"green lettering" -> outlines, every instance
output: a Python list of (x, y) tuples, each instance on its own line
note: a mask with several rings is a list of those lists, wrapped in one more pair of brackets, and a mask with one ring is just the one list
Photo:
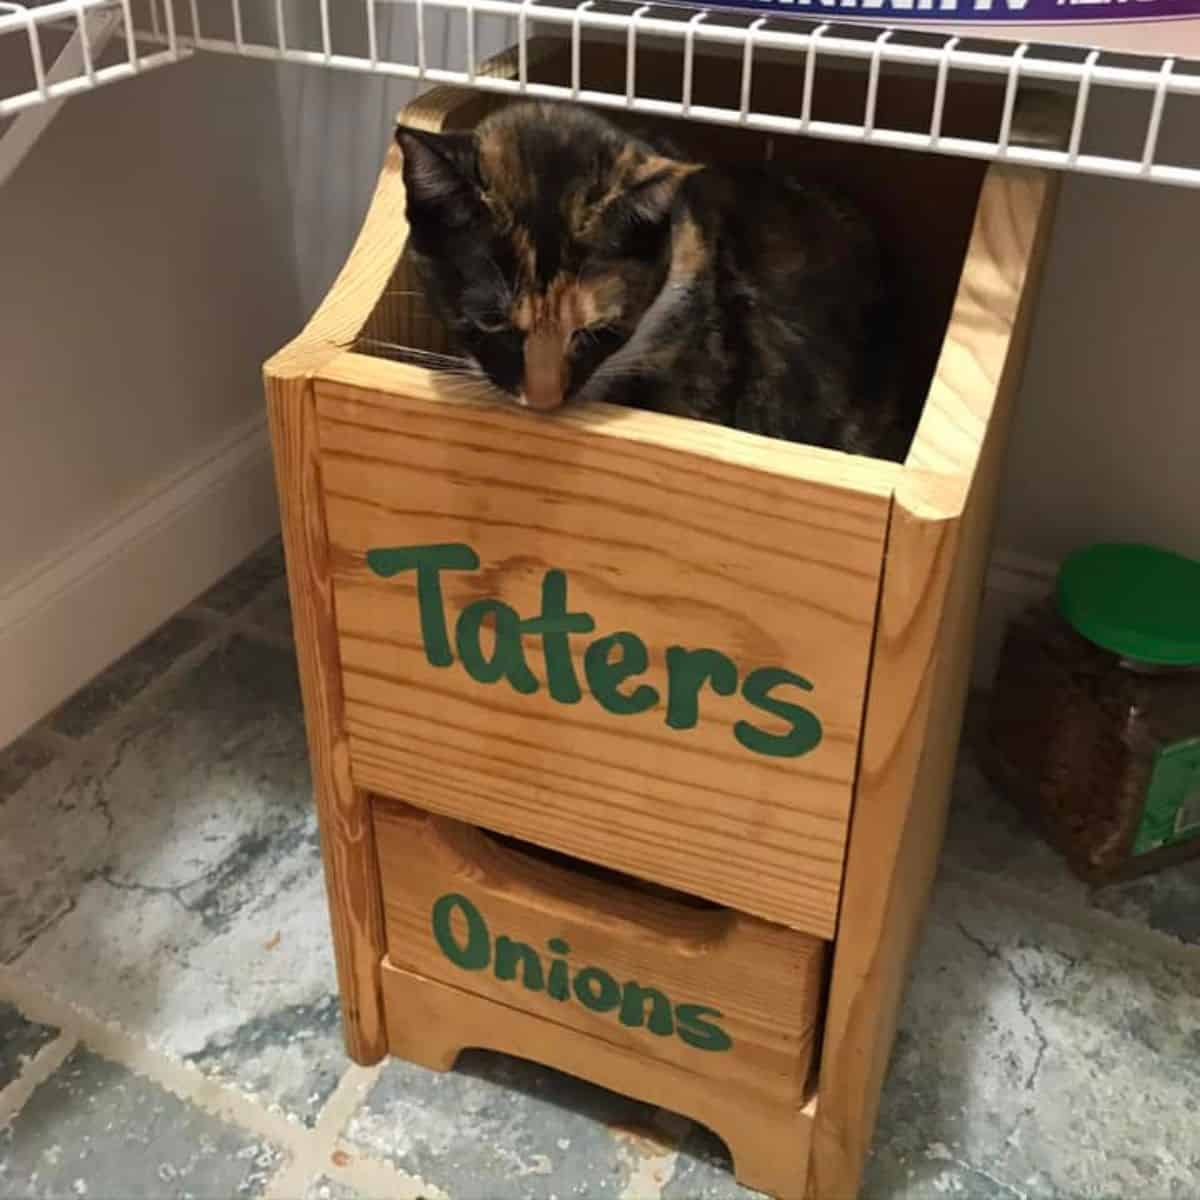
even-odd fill
[(516, 942), (501, 934), (495, 941), (495, 977), (501, 980), (512, 980), (516, 978), (517, 964), (522, 965), (522, 985), (529, 991), (541, 991), (544, 985), (541, 963), (537, 952), (530, 946), (521, 942)]
[(578, 703), (581, 695), (570, 652), (569, 633), (591, 633), (595, 628), (595, 622), (589, 613), (568, 613), (566, 606), (566, 575), (560, 570), (549, 570), (543, 577), (540, 615), (521, 622), (521, 633), (541, 636), (549, 691), (555, 701), (565, 704)]
[(706, 1017), (722, 1018), (722, 1013), (714, 1008), (691, 1004), (684, 1004), (676, 1007), (675, 1014), (679, 1038), (694, 1048), (709, 1051), (726, 1051), (732, 1047), (732, 1040), (725, 1031)]
[(620, 988), (612, 976), (602, 969), (590, 965), (579, 971), (574, 980), (574, 992), (580, 1003), (590, 1010), (596, 1012), (607, 1012), (616, 1008), (621, 1000)]
[[(558, 1001), (565, 1001), (569, 999), (569, 984), (567, 963), (562, 958), (557, 958), (551, 961), (546, 990), (548, 995)], [(553, 938), (548, 940), (547, 945), (551, 952), (557, 955), (567, 955), (570, 950), (569, 944), (561, 938)]]
[(403, 571), (415, 569), (417, 573), (417, 592), (423, 644), (427, 660), (434, 667), (449, 667), (454, 661), (449, 645), (439, 573), (444, 570), (474, 571), (480, 567), (480, 559), (472, 548), (461, 543), (405, 547), (384, 548), (368, 550), (366, 560), (370, 571), (384, 578), (389, 578)]
[[(619, 1019), (622, 1025), (638, 1029), (644, 1024), (653, 1033), (659, 1036), (668, 1036), (674, 1032), (674, 1026), (670, 1001), (662, 992), (654, 988), (645, 988), (634, 981), (627, 981), (622, 989), (621, 1004)], [(646, 1021), (646, 1001), (650, 1002), (651, 1010), (649, 1021)]]
[[(589, 613), (568, 611), (566, 574), (552, 569), (543, 575), (540, 614), (523, 621), (514, 608), (498, 599), (480, 599), (464, 607), (454, 628), (457, 653), (467, 674), (478, 683), (493, 684), (504, 678), (517, 693), (534, 694), (540, 685), (525, 660), (524, 637), (541, 637), (549, 693), (557, 703), (576, 704), (582, 697), (571, 653), (570, 635), (592, 633), (596, 623)], [(442, 571), (477, 571), (480, 556), (464, 542), (370, 549), (365, 556), (370, 571), (385, 579), (415, 569), (422, 644), (427, 661), (437, 668), (454, 664), (441, 584)], [(797, 757), (813, 751), (823, 738), (822, 723), (810, 709), (774, 695), (775, 690), (788, 686), (811, 692), (814, 686), (804, 677), (780, 667), (761, 667), (750, 673), (742, 684), (742, 697), (753, 707), (788, 724), (784, 732), (770, 732), (747, 720), (736, 721), (733, 732), (739, 744), (754, 753), (780, 758)], [(622, 685), (649, 669), (649, 654), (645, 643), (630, 631), (620, 631), (593, 641), (584, 652), (584, 672), (590, 693), (602, 708), (617, 715), (636, 715), (654, 707), (661, 699), (658, 689), (643, 682), (626, 691)], [(700, 695), (707, 684), (715, 695), (731, 696), (738, 687), (738, 668), (728, 656), (713, 649), (670, 646), (665, 653), (668, 676), (666, 724), (673, 729), (693, 729), (700, 720)], [(489, 657), (482, 648), (483, 627), (491, 616), (495, 641)]]
[(810, 681), (783, 668), (766, 667), (753, 670), (743, 684), (742, 695), (753, 706), (790, 722), (791, 728), (786, 734), (769, 733), (746, 721), (738, 721), (734, 727), (734, 735), (740, 744), (755, 753), (778, 757), (795, 757), (808, 753), (821, 742), (823, 734), (821, 723), (811, 711), (799, 705), (775, 698), (770, 693), (777, 686), (790, 685), (810, 692), (813, 686)]
[[(531, 694), (537, 691), (538, 683), (525, 661), (520, 629), (521, 622), (516, 610), (498, 599), (481, 599), (473, 602), (463, 609), (456, 624), (456, 643), (461, 664), (470, 677), (480, 683), (492, 684), (505, 677), (517, 693)], [(490, 662), (483, 654), (480, 635), (484, 620), (494, 613), (495, 642)]]
[[(487, 967), (490, 959), (490, 940), (487, 926), (481, 913), (465, 895), (455, 893), (441, 896), (435, 903), (432, 910), (432, 928), (437, 945), (453, 964), (465, 970), (479, 970)], [(465, 920), (467, 934), (466, 943), (460, 945), (454, 935), (452, 920), (456, 909)]]
[[(585, 672), (589, 688), (597, 702), (608, 711), (620, 715), (634, 715), (653, 707), (659, 700), (659, 693), (649, 685), (639, 685), (627, 696), (618, 689), (626, 679), (644, 672), (648, 666), (648, 654), (645, 644), (633, 633), (622, 631), (596, 640), (588, 646), (584, 657)], [(610, 662), (610, 653), (615, 650), (619, 652), (619, 658)]]
[(723, 653), (710, 649), (689, 650), (678, 645), (667, 648), (666, 659), (668, 674), (668, 701), (666, 723), (673, 729), (691, 729), (697, 724), (699, 717), (699, 694), (706, 681), (715, 693), (725, 696), (733, 694), (737, 687), (738, 675), (736, 665)]

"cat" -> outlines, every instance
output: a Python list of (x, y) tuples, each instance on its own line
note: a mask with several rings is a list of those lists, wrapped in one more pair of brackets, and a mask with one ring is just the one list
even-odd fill
[(709, 421), (768, 436), (882, 458), (903, 459), (915, 425), (915, 414), (903, 412), (894, 383), (894, 313), (881, 241), (864, 215), (832, 191), (768, 166), (728, 169), (688, 160), (663, 140), (636, 138), (583, 106), (524, 102), (497, 110), (471, 131), (437, 133), (399, 126), (410, 233), (409, 252), (432, 310), (482, 378), (521, 405), (546, 413), (571, 400), (602, 400)]

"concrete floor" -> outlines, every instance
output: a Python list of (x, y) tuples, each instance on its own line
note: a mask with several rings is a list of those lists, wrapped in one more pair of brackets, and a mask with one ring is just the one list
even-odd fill
[[(633, 1200), (730, 1200), (751, 1195), (733, 1184), (720, 1143), (686, 1121), (527, 1064), (474, 1053), (443, 1077), (397, 1062), (364, 1070), (343, 1056), (279, 547), (269, 546), (0, 756), (0, 1195), (15, 1197), (261, 1197), (288, 1200), (629, 1198)], [(964, 755), (944, 864), (905, 1005), (865, 1191), (865, 1198), (1200, 1198), (1200, 864), (1104, 891), (1085, 888), (998, 803)]]

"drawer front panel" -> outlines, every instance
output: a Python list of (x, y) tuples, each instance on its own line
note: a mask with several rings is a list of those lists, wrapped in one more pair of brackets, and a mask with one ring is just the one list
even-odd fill
[(719, 448), (658, 445), (665, 418), (629, 412), (611, 417), (617, 437), (592, 412), (572, 422), (318, 384), (321, 473), (353, 775), (361, 786), (826, 937), (834, 928), (890, 495), (805, 479), (785, 447), (753, 438), (740, 460)]
[(393, 965), (525, 1012), (630, 1052), (721, 1079), (725, 1085), (769, 1097), (793, 1108), (804, 1101), (820, 1007), (825, 945), (820, 939), (713, 906), (698, 905), (612, 877), (565, 867), (493, 839), (478, 829), (378, 798), (373, 813), (383, 883), (388, 959)]

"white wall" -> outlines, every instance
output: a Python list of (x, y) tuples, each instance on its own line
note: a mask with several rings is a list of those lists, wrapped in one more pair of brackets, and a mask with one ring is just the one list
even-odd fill
[(1200, 240), (1200, 192), (1102, 179), (1073, 177), (1065, 180), (1006, 476), (998, 545), (1041, 558), (1056, 559), (1084, 540), (1113, 537), (1163, 540), (1179, 551), (1200, 556)]
[[(294, 246), (301, 297), (307, 312), (316, 307), (344, 261), (368, 205), (400, 109), (429, 85), (344, 72), (302, 69), (279, 72), (279, 102), (284, 127), (287, 168), (292, 184)], [(466, 61), (462, 16), (450, 21), (442, 10), (430, 9), (425, 16), (428, 65), (463, 67)], [(415, 58), (415, 24), (411, 6), (376, 6), (381, 57), (410, 62)], [(481, 60), (513, 43), (512, 22), (496, 18), (477, 17), (476, 52)], [(333, 11), (333, 42), (348, 52), (367, 53), (357, 6)], [(309, 13), (309, 28), (295, 31), (301, 45), (318, 45), (315, 6)]]
[(284, 119), (284, 146), (287, 174), (293, 185), (291, 221), (292, 245), (301, 304), (310, 313), (319, 303), (347, 255), (369, 203), (389, 141), (396, 113), (417, 91), (407, 82), (332, 71), (290, 68), (278, 74), (279, 107)]
[(103, 90), (67, 106), (0, 195), (0, 354), (4, 385), (0, 408), (5, 464), (0, 476), (0, 512), (20, 515), (0, 522), (0, 580), (8, 580), (110, 512), (262, 407), (258, 372), (262, 357), (294, 330), (301, 311), (291, 251), (291, 219), (271, 73), (246, 62), (193, 62)]
[[(1058, 562), (1075, 547), (1100, 539), (1146, 540), (1200, 558), (1200, 328), (1195, 297), (1200, 294), (1200, 192), (1105, 178), (1065, 175), (1005, 476), (989, 591), (985, 600), (975, 676), (978, 685), (989, 682), (1004, 623), (1012, 612), (1049, 588)], [(1106, 144), (1137, 155), (1149, 101), (1100, 95), (1091, 118), (1105, 133)], [(1165, 161), (1192, 161), (1200, 104), (1175, 102), (1163, 129), (1162, 150)]]
[[(275, 517), (262, 420), (261, 361), (296, 331), (303, 311), (295, 262), (290, 195), (274, 69), (240, 61), (202, 60), (161, 70), (69, 103), (0, 193), (0, 668), (0, 745), (157, 624), (270, 533)], [(205, 505), (224, 518), (219, 525), (198, 515)]]

